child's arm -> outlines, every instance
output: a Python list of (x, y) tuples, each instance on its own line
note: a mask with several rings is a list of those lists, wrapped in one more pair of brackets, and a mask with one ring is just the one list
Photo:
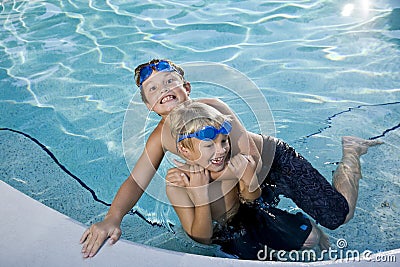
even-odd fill
[[(181, 176), (182, 173), (180, 169), (174, 168), (169, 170), (166, 177), (167, 183), (167, 195), (176, 212), (185, 231), (191, 238), (198, 242), (205, 244), (210, 244), (213, 233), (213, 229), (211, 211), (208, 194), (208, 189), (209, 175), (208, 171), (196, 166), (191, 166), (191, 172), (187, 175)], [(186, 186), (179, 186), (179, 182), (180, 182)]]
[[(230, 115), (232, 119), (232, 129), (230, 134), (232, 157), (238, 154), (251, 155), (256, 163), (257, 169), (256, 167), (257, 172), (262, 165), (262, 162), (260, 154), (253, 140), (247, 131), (240, 122), (228, 105), (221, 101), (217, 99), (213, 98), (209, 98), (205, 99), (199, 99), (198, 101), (209, 105), (215, 108), (225, 115)], [(252, 182), (249, 187), (250, 192), (257, 190), (257, 186), (258, 182)]]
[(130, 175), (122, 185), (114, 199), (108, 212), (103, 221), (92, 225), (89, 229), (86, 230), (82, 236), (80, 241), (83, 245), (82, 252), (84, 257), (91, 257), (95, 255), (101, 246), (108, 237), (112, 239), (109, 241), (113, 244), (118, 240), (121, 235), (120, 225), (123, 218), (132, 208), (137, 202), (154, 175), (163, 157), (164, 153), (161, 144), (160, 132), (155, 130), (149, 137), (143, 152), (136, 164)]
[[(240, 154), (238, 154), (231, 159), (228, 163), (228, 170), (236, 176), (239, 180), (239, 185), (240, 197), (241, 201), (252, 201), (258, 198), (261, 194), (261, 189), (258, 183), (258, 179), (255, 177), (256, 173), (256, 164), (252, 156)], [(253, 188), (256, 190), (249, 190)]]

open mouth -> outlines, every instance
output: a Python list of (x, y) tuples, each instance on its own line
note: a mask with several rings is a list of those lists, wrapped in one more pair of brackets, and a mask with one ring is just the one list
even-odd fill
[(165, 96), (161, 99), (160, 104), (164, 104), (165, 103), (173, 100), (176, 99), (176, 96), (170, 95), (166, 95), (168, 96)]
[(223, 164), (224, 160), (225, 157), (223, 156), (221, 157), (215, 158), (211, 160), (211, 163), (216, 165), (220, 165)]

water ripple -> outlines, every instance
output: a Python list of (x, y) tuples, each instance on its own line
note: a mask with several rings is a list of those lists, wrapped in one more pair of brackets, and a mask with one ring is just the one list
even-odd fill
[[(82, 180), (67, 169), (48, 148), (39, 141), (33, 137), (23, 132), (16, 130), (8, 128), (0, 128), (0, 131), (5, 131), (10, 132), (21, 135), (27, 138), (32, 141), (42, 149), (53, 161), (60, 169), (80, 184), (81, 187), (86, 190), (90, 193), (94, 201), (98, 202), (106, 206), (111, 206), (111, 204), (104, 201), (99, 198), (94, 190), (91, 188)], [(145, 210), (141, 210), (139, 207), (130, 211), (129, 214), (134, 215), (138, 215), (142, 219), (151, 225), (163, 226), (158, 219), (156, 220), (158, 217), (153, 214), (149, 214), (149, 216), (145, 216), (146, 212)], [(18, 179), (18, 182), (26, 183), (25, 181)], [(170, 226), (168, 227), (173, 226), (172, 221)], [(152, 222), (151, 217), (153, 220)], [(150, 219), (147, 218), (150, 217)]]
[[(393, 135), (399, 130), (395, 105), (371, 106), (397, 102), (399, 98), (400, 79), (398, 72), (400, 43), (398, 33), (398, 4), (388, 0), (370, 1), (369, 7), (355, 5), (351, 16), (341, 16), (343, 7), (349, 1), (313, 0), (273, 1), (158, 1), (135, 2), (119, 0), (59, 1), (14, 1), (0, 1), (0, 68), (2, 127), (27, 131), (56, 151), (65, 151), (61, 158), (81, 176), (92, 177), (87, 182), (95, 185), (97, 194), (109, 196), (115, 185), (115, 175), (126, 167), (121, 159), (120, 134), (124, 111), (133, 93), (137, 91), (133, 79), (133, 70), (137, 64), (156, 57), (169, 58), (177, 62), (197, 61), (211, 61), (224, 62), (248, 75), (262, 90), (273, 108), (280, 137), (287, 140), (297, 140), (299, 136), (309, 136), (321, 129), (328, 140), (337, 132), (342, 132), (351, 126), (351, 130), (366, 136)], [(142, 208), (153, 210), (152, 219), (169, 220), (158, 207), (145, 203)], [(203, 97), (211, 97), (201, 86), (193, 83), (193, 92)], [(376, 121), (381, 117), (361, 116), (363, 111), (379, 111), (384, 121)], [(140, 137), (149, 136), (151, 126), (142, 130), (133, 125)], [(342, 124), (332, 125), (332, 117), (339, 118)], [(231, 104), (236, 102), (227, 95), (222, 98)], [(153, 124), (159, 119), (150, 117), (148, 123)], [(107, 164), (113, 165), (106, 169), (98, 167)], [(319, 150), (316, 144), (311, 156)], [(330, 125), (333, 133), (324, 127)], [(376, 173), (383, 177), (393, 175)]]

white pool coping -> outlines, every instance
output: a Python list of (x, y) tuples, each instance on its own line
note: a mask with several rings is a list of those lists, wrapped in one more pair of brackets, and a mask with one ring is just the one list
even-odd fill
[[(273, 262), (251, 261), (217, 258), (176, 252), (150, 247), (125, 240), (121, 240), (112, 246), (106, 244), (94, 258), (86, 259), (81, 257), (79, 239), (86, 227), (70, 218), (44, 205), (15, 189), (4, 182), (0, 180), (0, 220), (1, 224), (0, 231), (1, 240), (0, 247), (0, 266), (15, 267), (27, 266), (31, 267), (42, 266), (116, 266), (120, 267), (127, 266), (203, 266), (259, 266), (269, 264), (276, 266), (367, 266), (398, 266), (398, 262), (386, 263), (351, 262), (343, 263), (330, 261), (306, 263)], [(385, 252), (385, 255), (394, 255), (400, 262), (400, 249)]]

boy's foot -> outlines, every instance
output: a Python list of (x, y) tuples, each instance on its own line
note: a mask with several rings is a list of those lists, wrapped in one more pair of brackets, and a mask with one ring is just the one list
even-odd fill
[(374, 146), (379, 145), (384, 143), (383, 141), (377, 140), (368, 140), (357, 137), (351, 136), (345, 136), (343, 137), (342, 138), (342, 143), (343, 149), (352, 149), (356, 152), (358, 156), (360, 156), (367, 153), (367, 151), (370, 146)]
[(319, 246), (321, 250), (328, 250), (330, 246), (329, 238), (328, 235), (327, 235), (320, 229), (318, 229), (320, 233), (320, 235)]

